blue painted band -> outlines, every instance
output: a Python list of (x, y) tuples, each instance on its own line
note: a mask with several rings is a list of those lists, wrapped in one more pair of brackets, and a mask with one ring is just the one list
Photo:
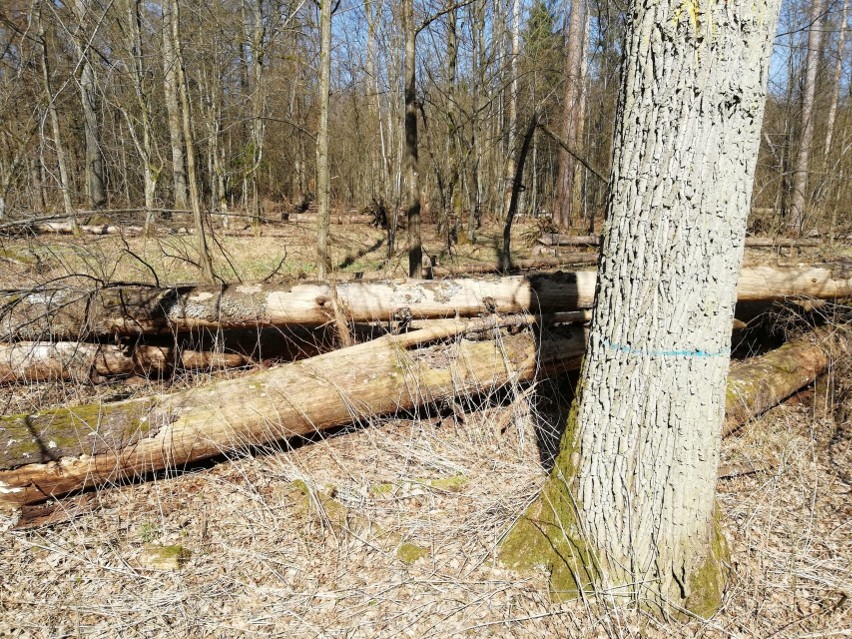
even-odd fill
[(626, 353), (654, 357), (693, 357), (700, 358), (723, 357), (730, 356), (730, 349), (725, 349), (720, 351), (712, 352), (699, 349), (691, 350), (655, 350), (637, 349), (624, 345), (612, 343), (605, 339), (602, 340), (605, 347), (611, 350)]

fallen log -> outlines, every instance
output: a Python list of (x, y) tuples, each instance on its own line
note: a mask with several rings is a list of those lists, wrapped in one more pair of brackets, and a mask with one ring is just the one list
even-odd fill
[[(94, 404), (0, 418), (0, 505), (11, 507), (34, 503), (89, 486), (111, 483), (186, 464), (247, 446), (261, 445), (427, 404), (445, 402), (453, 397), (486, 392), (499, 387), (578, 367), (586, 339), (582, 330), (561, 338), (541, 340), (533, 330), (506, 335), (492, 320), (446, 323), (399, 336), (390, 336), (237, 379), (221, 381), (194, 389), (109, 404)], [(808, 383), (827, 366), (826, 345), (836, 334), (817, 332), (732, 368), (729, 379), (727, 434)], [(485, 331), (485, 340), (422, 345), (473, 331)], [(499, 320), (504, 325), (526, 326), (535, 323), (535, 318), (521, 316)], [(807, 371), (789, 370), (798, 361), (806, 362)]]
[[(582, 330), (563, 339), (541, 343), (531, 331), (481, 341), (461, 340), (415, 348), (420, 344), (458, 333), (459, 327), (447, 326), (382, 338), (237, 379), (221, 381), (195, 389), (110, 404), (96, 404), (42, 411), (37, 414), (0, 417), (0, 505), (13, 506), (37, 502), (88, 486), (110, 483), (168, 468), (179, 468), (188, 463), (244, 447), (269, 443), (285, 438), (308, 435), (340, 425), (463, 395), (480, 393), (534, 377), (539, 370), (545, 373), (577, 367), (585, 342)], [(466, 328), (484, 327), (483, 322), (466, 322)]]
[[(820, 239), (804, 238), (764, 237), (750, 236), (745, 238), (745, 246), (754, 248), (795, 247), (820, 247), (823, 243)], [(595, 235), (577, 236), (555, 233), (545, 233), (540, 236), (538, 242), (545, 246), (597, 246), (600, 242), (600, 236)]]
[(848, 352), (848, 339), (842, 332), (825, 327), (821, 327), (764, 355), (732, 364), (727, 386), (726, 417), (723, 433), (726, 436), (736, 431), (753, 418), (759, 416), (800, 389), (810, 384), (826, 370), (832, 358), (831, 353), (837, 350)]
[(78, 342), (19, 342), (11, 344), (0, 344), (0, 383), (40, 382), (45, 381), (79, 381), (91, 379), (97, 376), (106, 377), (125, 375), (137, 375), (154, 376), (171, 373), (174, 369), (195, 370), (212, 370), (249, 365), (251, 360), (242, 354), (192, 350), (161, 346), (141, 345), (129, 347), (112, 344), (98, 344)]
[[(594, 298), (596, 275), (595, 270), (496, 277), (390, 281), (300, 282), (289, 284), (248, 284), (162, 288), (135, 286), (115, 286), (85, 291), (66, 289), (0, 293), (0, 341), (59, 339), (76, 340), (86, 336), (130, 335), (188, 331), (201, 328), (226, 329), (303, 325), (316, 326), (335, 321), (338, 312), (349, 322), (382, 322), (407, 317), (419, 319), (518, 313), (546, 314), (591, 308)], [(797, 268), (754, 267), (742, 269), (738, 290), (739, 301), (770, 301), (792, 297), (831, 298), (852, 296), (852, 267), (840, 265), (820, 265)]]
[[(99, 225), (78, 225), (79, 232), (84, 234), (95, 235), (115, 235), (132, 236), (141, 235), (144, 231), (143, 227), (137, 226), (122, 226), (107, 224)], [(31, 227), (35, 232), (54, 234), (75, 234), (74, 224), (70, 222), (49, 222), (45, 223), (36, 224)]]

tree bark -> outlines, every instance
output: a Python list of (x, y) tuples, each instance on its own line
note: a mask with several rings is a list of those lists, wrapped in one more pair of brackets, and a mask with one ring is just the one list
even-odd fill
[(321, 0), (320, 23), (321, 39), (319, 93), (319, 119), (316, 143), (318, 220), (317, 218), (317, 276), (321, 279), (325, 278), (331, 266), (328, 246), (329, 224), (329, 204), (330, 194), (328, 153), (329, 149), (328, 130), (331, 58), (331, 44), (332, 0)]
[(440, 402), (458, 395), (482, 393), (545, 373), (577, 366), (584, 340), (582, 331), (562, 341), (540, 343), (531, 332), (500, 336), (500, 340), (461, 341), (409, 350), (420, 344), (458, 333), (458, 327), (443, 331), (426, 329), (399, 336), (391, 336), (242, 378), (218, 382), (201, 388), (109, 404), (96, 404), (0, 418), (0, 433), (6, 444), (0, 448), (0, 505), (13, 506), (36, 502), (82, 488), (134, 478), (165, 468), (179, 468), (191, 462), (249, 446), (265, 444), (289, 437), (303, 436), (369, 417), (411, 409), (426, 402)]
[(733, 313), (757, 153), (771, 49), (779, 7), (779, 0), (741, 1), (704, 5), (665, 0), (631, 5), (624, 50), (626, 57), (618, 108), (608, 208), (596, 302), (576, 399), (551, 476), (542, 492), (503, 543), (501, 556), (510, 567), (549, 569), (552, 592), (558, 599), (596, 593), (605, 604), (622, 606), (625, 601), (663, 616), (691, 614), (707, 618), (719, 608), (725, 583), (726, 546), (714, 507)]
[[(65, 289), (0, 293), (0, 340), (80, 339), (88, 335), (105, 336), (179, 332), (202, 328), (222, 329), (298, 325), (318, 325), (335, 320), (332, 301), (335, 295), (346, 320), (354, 322), (388, 321), (407, 314), (414, 318), (469, 317), (487, 313), (548, 313), (592, 308), (597, 274), (591, 271), (528, 274), (522, 276), (445, 279), (437, 281), (353, 281), (336, 283), (250, 284), (164, 288), (119, 286), (95, 290)], [(739, 301), (767, 301), (801, 297), (828, 299), (852, 296), (852, 273), (847, 269), (817, 266), (788, 269), (765, 267), (743, 268), (737, 291)], [(704, 286), (694, 292), (709, 302), (713, 300), (711, 287)], [(636, 277), (642, 282), (652, 273), (643, 271)]]
[(814, 127), (814, 102), (821, 51), (822, 24), (820, 19), (823, 9), (823, 0), (811, 0), (810, 25), (808, 34), (805, 77), (802, 92), (801, 130), (793, 178), (793, 191), (790, 218), (788, 224), (790, 230), (797, 234), (801, 234), (805, 219), (806, 209), (810, 200), (808, 189), (808, 176)]
[[(566, 39), (566, 53), (563, 77), (564, 91), (562, 121), (562, 138), (570, 149), (579, 149), (580, 131), (582, 126), (583, 90), (582, 82), (583, 78), (582, 61), (585, 41), (586, 11), (585, 0), (571, 0), (571, 9)], [(577, 175), (577, 161), (574, 156), (564, 149), (559, 150), (559, 169), (554, 222), (565, 228), (575, 227), (576, 217), (574, 192)]]
[(418, 135), (416, 88), (416, 48), (417, 26), (414, 19), (414, 0), (402, 0), (404, 38), (404, 80), (405, 84), (404, 93), (405, 107), (404, 120), (405, 142), (405, 175), (407, 198), (406, 202), (409, 249), (408, 247), (409, 277), (419, 279), (423, 276), (421, 226), (421, 198), (419, 182)]
[[(745, 246), (755, 248), (786, 247), (802, 248), (807, 247), (818, 247), (823, 245), (823, 241), (819, 239), (807, 238), (763, 237), (745, 237)], [(545, 246), (582, 246), (587, 245), (592, 246), (600, 244), (600, 236), (593, 235), (583, 236), (574, 236), (555, 233), (546, 233), (541, 236), (538, 241)]]
[(510, 201), (506, 215), (503, 231), (503, 242), (500, 262), (501, 272), (506, 274), (510, 271), (512, 263), (511, 256), (511, 232), (514, 219), (518, 206), (519, 197), (522, 190), (524, 168), (531, 141), (535, 132), (538, 120), (538, 113), (534, 112), (532, 116), (519, 151), (512, 184)]
[(164, 6), (163, 21), (162, 57), (164, 72), (164, 93), (171, 150), (172, 166), (174, 208), (179, 209), (184, 209), (188, 207), (187, 196), (187, 180), (185, 162), (183, 130), (181, 122), (181, 112), (178, 100), (178, 69), (172, 33), (172, 24), (176, 18), (172, 11), (170, 6)]
[(50, 121), (59, 171), (59, 180), (65, 213), (72, 219), (75, 226), (77, 222), (73, 207), (71, 196), (71, 187), (64, 145), (62, 139), (57, 109), (55, 104), (56, 96), (52, 93), (46, 35), (43, 27), (41, 13), (41, 6), (39, 6), (38, 21), (38, 27), (41, 73), (42, 80)]
[(97, 209), (105, 205), (107, 200), (104, 173), (103, 155), (101, 149), (100, 129), (97, 118), (96, 92), (94, 70), (90, 57), (89, 43), (83, 31), (89, 12), (89, 0), (75, 0), (74, 6), (78, 23), (78, 29), (75, 35), (75, 42), (80, 63), (79, 89), (82, 107), (85, 139), (85, 170), (87, 190), (90, 206)]
[(204, 281), (212, 284), (215, 280), (210, 254), (207, 244), (203, 218), (195, 160), (195, 151), (194, 136), (191, 121), (191, 111), (180, 38), (180, 17), (178, 0), (171, 0), (171, 25), (172, 48), (174, 53), (177, 78), (177, 86), (180, 99), (180, 108), (184, 143), (186, 150), (186, 163), (190, 202), (193, 213), (193, 219), (197, 243), (199, 266)]

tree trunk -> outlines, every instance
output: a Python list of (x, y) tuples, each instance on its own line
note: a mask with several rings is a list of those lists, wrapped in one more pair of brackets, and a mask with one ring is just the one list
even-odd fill
[(191, 121), (191, 111), (180, 38), (180, 17), (178, 0), (171, 0), (171, 35), (177, 75), (177, 86), (180, 99), (180, 107), (184, 142), (186, 151), (187, 178), (197, 244), (200, 271), (205, 282), (211, 283), (215, 281), (210, 254), (206, 240), (195, 160), (195, 148), (193, 131)]
[(831, 96), (826, 127), (826, 134), (824, 146), (824, 157), (828, 158), (833, 144), (834, 132), (837, 113), (837, 109), (842, 82), (843, 63), (845, 59), (845, 36), (847, 28), (847, 20), (849, 0), (842, 0), (842, 11), (839, 26), (838, 43), (837, 54), (831, 88)]
[(509, 67), (508, 131), (508, 138), (505, 175), (502, 177), (505, 182), (503, 213), (504, 220), (508, 218), (508, 212), (511, 205), (514, 177), (516, 172), (515, 153), (515, 146), (517, 142), (517, 120), (519, 91), (518, 78), (518, 61), (520, 53), (520, 26), (521, 0), (510, 0), (512, 7), (512, 16), (509, 28), (510, 36)]
[(316, 143), (318, 220), (317, 221), (317, 276), (321, 279), (325, 278), (331, 266), (328, 246), (329, 224), (329, 168), (328, 155), (329, 147), (328, 130), (331, 58), (331, 44), (332, 0), (321, 0), (320, 25), (321, 37), (319, 95), (319, 119)]
[(569, 339), (542, 344), (529, 332), (501, 336), (499, 340), (461, 341), (407, 351), (416, 345), (458, 333), (458, 327), (444, 331), (425, 330), (398, 336), (391, 336), (239, 379), (222, 381), (196, 389), (109, 404), (95, 404), (0, 418), (0, 432), (8, 445), (0, 446), (0, 505), (13, 506), (40, 501), (88, 486), (112, 483), (167, 468), (182, 468), (186, 463), (246, 447), (270, 443), (284, 438), (307, 435), (364, 418), (411, 409), (426, 402), (441, 402), (458, 395), (489, 392), (506, 384), (532, 379), (537, 373), (576, 368), (584, 340), (582, 330)]
[(548, 568), (553, 595), (562, 599), (595, 592), (605, 604), (622, 606), (625, 600), (664, 616), (690, 613), (709, 618), (720, 605), (725, 582), (726, 547), (714, 505), (736, 287), (750, 202), (771, 49), (780, 0), (685, 6), (678, 0), (648, 4), (633, 3), (625, 41), (626, 60), (616, 121), (611, 189), (595, 307), (576, 399), (549, 482), (503, 543), (502, 558), (510, 566)]
[(163, 27), (162, 56), (164, 72), (164, 93), (171, 150), (173, 183), (173, 192), (174, 208), (179, 209), (184, 209), (188, 207), (187, 196), (187, 179), (186, 175), (183, 132), (181, 121), (181, 112), (178, 100), (178, 65), (173, 40), (172, 25), (176, 18), (172, 11), (170, 6), (164, 6), (163, 19)]
[[(849, 341), (843, 328), (833, 329), (823, 327), (762, 356), (732, 364), (727, 384), (726, 405), (726, 417), (722, 435), (732, 434), (752, 419), (760, 415), (800, 389), (810, 384), (827, 369), (831, 360), (849, 356)], [(840, 351), (844, 355), (832, 357)]]
[(62, 139), (57, 109), (55, 103), (56, 96), (52, 92), (48, 59), (47, 41), (42, 22), (40, 6), (38, 17), (38, 27), (40, 46), (40, 58), (43, 87), (45, 94), (59, 171), (59, 180), (65, 213), (71, 218), (75, 226), (77, 222), (72, 203), (70, 180), (64, 146)]
[(500, 263), (502, 273), (508, 273), (512, 266), (511, 253), (511, 233), (514, 217), (516, 213), (522, 187), (524, 168), (530, 145), (537, 126), (538, 113), (534, 111), (526, 132), (519, 152), (512, 184), (510, 203), (507, 212), (503, 230), (503, 242)]
[[(346, 319), (353, 322), (388, 321), (409, 315), (414, 318), (471, 317), (486, 313), (550, 313), (592, 308), (597, 275), (593, 270), (560, 273), (537, 273), (521, 276), (447, 279), (438, 281), (352, 281), (335, 283), (250, 284), (165, 288), (119, 286), (95, 290), (66, 289), (0, 293), (0, 340), (82, 339), (88, 335), (106, 336), (177, 332), (203, 328), (231, 329), (296, 325), (320, 325), (335, 319), (332, 301), (335, 297)], [(842, 268), (812, 267), (785, 269), (768, 267), (744, 268), (737, 291), (739, 301), (767, 301), (803, 297), (827, 299), (852, 296), (852, 273)], [(711, 286), (705, 284), (694, 292), (710, 304), (715, 303)], [(652, 269), (637, 276), (642, 282), (652, 275)]]
[(94, 71), (90, 58), (89, 43), (83, 30), (88, 18), (89, 8), (89, 0), (75, 0), (75, 9), (78, 26), (75, 41), (80, 64), (79, 88), (82, 106), (85, 141), (85, 154), (86, 164), (85, 171), (88, 197), (91, 208), (99, 208), (105, 205), (107, 200), (104, 176), (104, 166), (95, 98), (96, 92)]
[(823, 0), (812, 0), (808, 37), (805, 76), (803, 86), (801, 121), (801, 129), (793, 179), (793, 191), (790, 218), (788, 224), (790, 230), (797, 234), (801, 234), (809, 201), (808, 184), (808, 176), (814, 127), (814, 102), (821, 51), (822, 26), (820, 19), (823, 9)]
[[(585, 0), (572, 0), (566, 43), (566, 56), (563, 76), (564, 88), (564, 97), (562, 119), (562, 138), (571, 149), (579, 149), (583, 113), (582, 88), (583, 73), (582, 68), (583, 52), (585, 41), (586, 9)], [(577, 175), (577, 162), (574, 156), (562, 148), (559, 153), (559, 172), (557, 186), (556, 205), (554, 209), (556, 223), (565, 228), (574, 228), (576, 220), (575, 201), (574, 194)]]
[(423, 276), (422, 259), (421, 220), (421, 198), (419, 182), (419, 169), (417, 127), (416, 74), (416, 45), (417, 27), (414, 20), (414, 0), (402, 0), (404, 38), (404, 77), (405, 87), (404, 91), (405, 109), (404, 120), (405, 142), (405, 173), (407, 200), (406, 204), (409, 246), (408, 251), (409, 277), (419, 279)]

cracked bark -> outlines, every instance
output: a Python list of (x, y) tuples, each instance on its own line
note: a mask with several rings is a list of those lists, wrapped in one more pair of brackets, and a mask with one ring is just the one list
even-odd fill
[(630, 601), (664, 616), (686, 611), (710, 617), (722, 602), (725, 548), (714, 512), (715, 485), (724, 413), (731, 327), (762, 119), (768, 64), (779, 4), (778, 0), (700, 4), (694, 1), (666, 0), (633, 4), (625, 44), (627, 56), (619, 101), (609, 204), (590, 339), (581, 374), (580, 390), (552, 476), (540, 496), (503, 543), (504, 561), (518, 567), (544, 566), (550, 569), (553, 593), (561, 597), (596, 591), (609, 605)]

